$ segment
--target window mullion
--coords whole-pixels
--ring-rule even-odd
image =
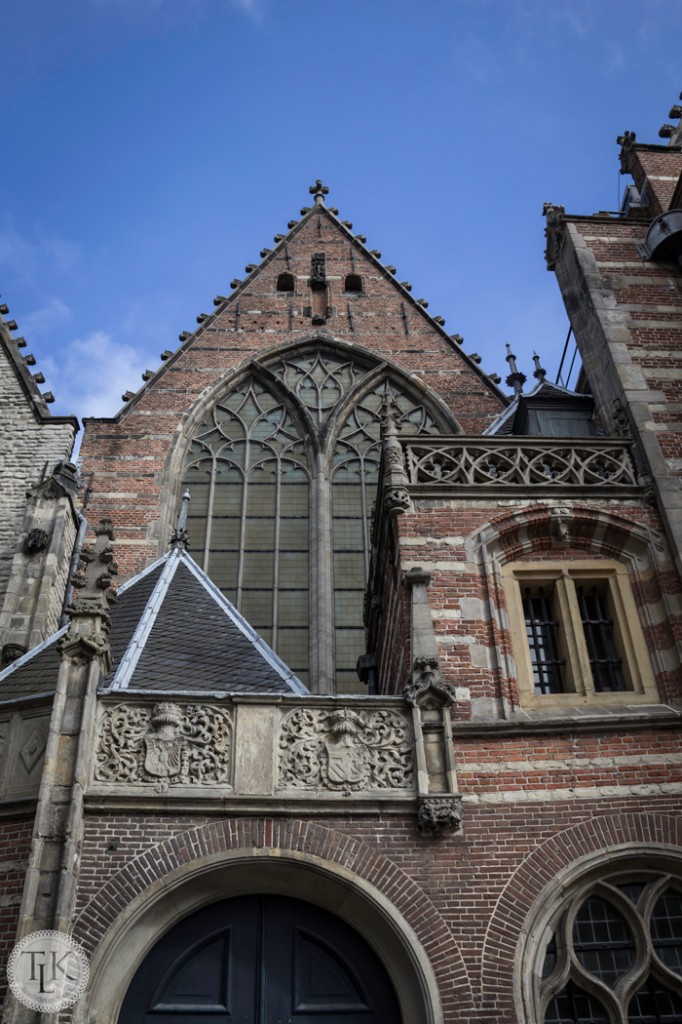
[[[277,457],[277,463],[275,487],[275,510],[273,556],[273,579],[272,602],[272,645],[276,650],[278,627],[278,617],[280,570],[280,527],[281,505],[281,481],[282,471],[281,460]]]
[[[574,692],[592,696],[594,692],[589,654],[581,624],[581,615],[574,580],[565,573],[557,581],[557,591],[566,646],[566,654]]]
[[[209,484],[209,490],[207,506],[207,517],[203,560],[202,568],[207,574],[209,570],[209,555],[211,542],[214,498],[215,490],[215,481],[217,470],[216,458],[212,455],[212,467]]]
[[[246,528],[246,518],[248,506],[248,496],[250,472],[250,442],[247,434],[245,439],[244,468],[244,476],[240,517],[239,534],[237,584],[236,604],[239,610],[242,606],[242,593],[244,573]]]

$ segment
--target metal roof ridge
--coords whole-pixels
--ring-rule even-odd
[[[180,549],[173,549],[146,570],[136,576],[121,588],[121,590],[145,576],[153,569],[165,561],[165,565],[148,599],[143,612],[117,668],[109,690],[113,691],[127,689],[138,662],[154,624],[159,610],[164,600],[179,563]]]

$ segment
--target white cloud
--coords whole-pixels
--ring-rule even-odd
[[[231,0],[232,6],[257,22],[261,22],[263,13],[261,0]]]
[[[105,331],[95,331],[68,344],[58,360],[48,358],[42,361],[50,389],[54,392],[59,404],[59,411],[85,417],[105,417],[114,415],[123,405],[121,395],[128,390],[136,390],[141,385],[140,376],[144,368],[143,358],[133,346],[118,343]]]
[[[30,240],[13,229],[9,228],[0,232],[0,267],[5,277],[26,283],[33,283],[37,276],[42,276],[49,271],[55,271],[66,274],[74,268],[80,257],[79,247],[74,243],[58,237],[38,235],[34,240]]]
[[[54,328],[68,322],[72,315],[71,308],[59,298],[54,296],[47,299],[44,305],[21,316],[21,329],[29,341],[38,340],[49,337]]]

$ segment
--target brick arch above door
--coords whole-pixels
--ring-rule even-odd
[[[185,915],[218,899],[254,892],[293,895],[329,910],[363,933],[387,969],[396,990],[404,1019],[413,1024],[439,1024],[453,1014],[473,1006],[470,982],[461,954],[447,925],[425,892],[397,865],[371,847],[336,830],[306,821],[255,818],[221,820],[180,832],[146,850],[110,877],[79,911],[73,933],[92,957],[90,994],[78,1007],[73,1024],[96,1018],[99,1024],[115,1024],[121,999],[139,963],[161,935]]]

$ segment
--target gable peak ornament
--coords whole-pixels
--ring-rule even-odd
[[[322,183],[321,179],[317,179],[315,183],[309,187],[309,193],[314,196],[315,204],[318,205],[324,205],[324,196],[329,194],[329,188]]]

